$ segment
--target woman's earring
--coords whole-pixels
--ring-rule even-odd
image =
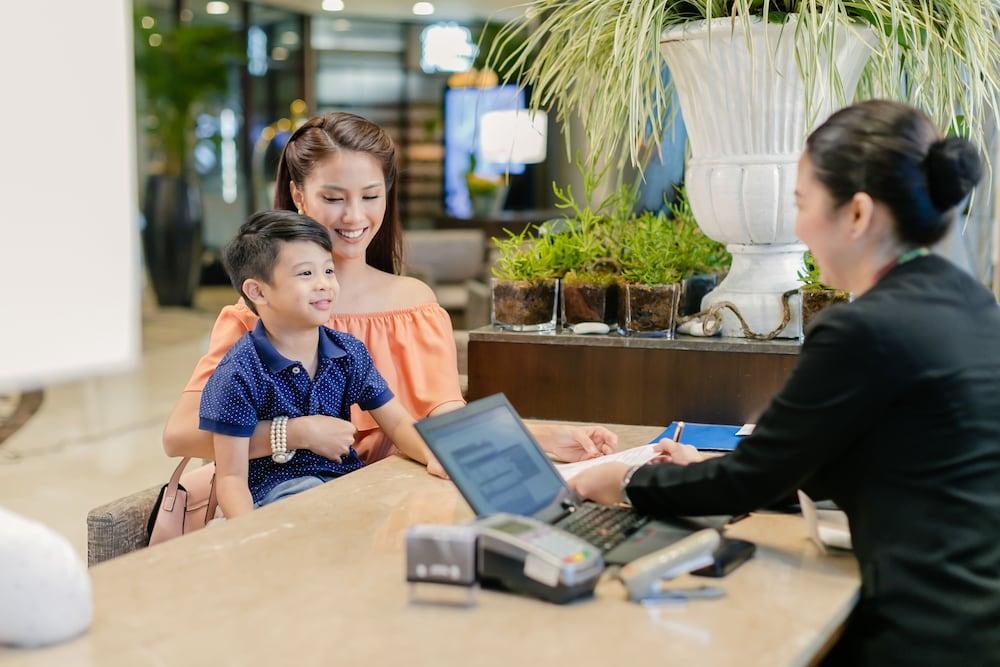
[[[298,208],[297,212],[299,215],[303,215],[304,213],[303,209],[302,208]]]

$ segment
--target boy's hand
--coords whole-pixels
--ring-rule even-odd
[[[289,449],[308,449],[319,455],[338,463],[350,453],[350,449],[354,444],[357,428],[349,421],[323,415],[313,415],[289,419],[287,426],[287,437]]]

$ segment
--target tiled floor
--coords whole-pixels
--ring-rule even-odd
[[[42,405],[31,419],[0,445],[0,505],[48,525],[67,537],[85,559],[86,555],[86,514],[91,508],[149,486],[164,483],[175,465],[161,450],[160,437],[163,425],[194,365],[205,348],[212,323],[222,304],[232,301],[232,291],[227,288],[213,288],[200,293],[195,309],[164,309],[145,315],[143,326],[143,353],[140,365],[131,372],[46,387]]]

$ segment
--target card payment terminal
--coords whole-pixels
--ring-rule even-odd
[[[589,543],[553,526],[529,517],[497,512],[474,523],[479,533],[477,559],[478,573],[481,584],[526,594],[561,604],[592,593],[604,567],[603,559],[599,550]]]

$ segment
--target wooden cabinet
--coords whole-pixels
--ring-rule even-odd
[[[742,339],[708,339],[685,337],[674,340],[630,338],[613,335],[593,337],[559,333],[535,334],[504,332],[486,326],[470,333],[468,353],[468,399],[472,400],[499,392],[505,393],[522,417],[663,426],[674,420],[732,424],[753,423],[785,381],[796,362],[800,344],[796,341],[755,342]]]

